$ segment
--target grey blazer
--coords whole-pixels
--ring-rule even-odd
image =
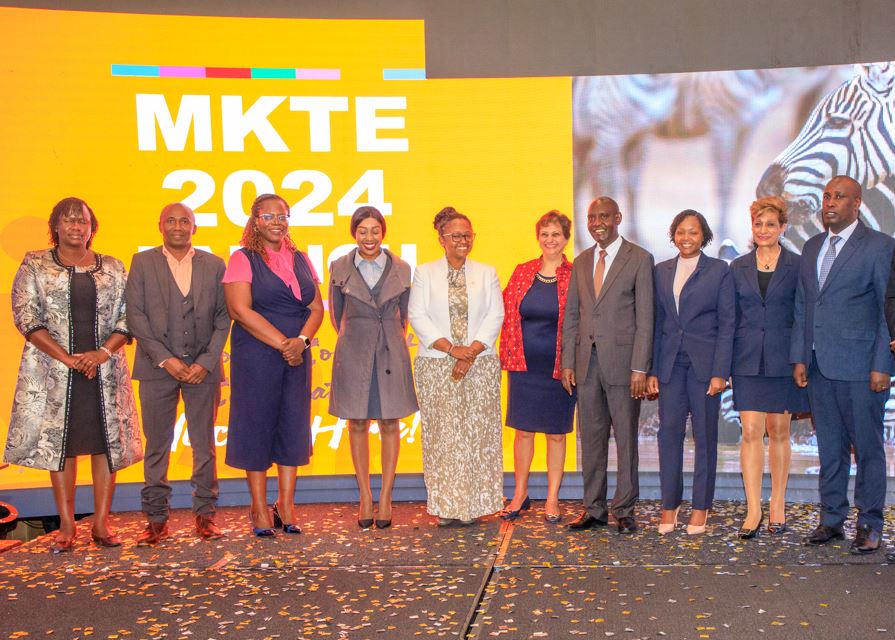
[[[588,248],[574,259],[567,300],[563,327],[562,350],[562,367],[574,369],[579,385],[586,379],[592,345],[596,344],[602,374],[611,385],[629,385],[632,370],[648,372],[651,365],[654,316],[653,275],[653,256],[645,250],[623,239],[622,244],[605,277],[598,300],[594,298],[593,273],[595,247]]]
[[[128,314],[129,331],[138,339],[132,378],[139,380],[164,378],[169,375],[157,365],[174,354],[170,352],[167,333],[168,325],[169,286],[175,286],[161,246],[134,254],[125,294]],[[221,354],[229,334],[231,324],[224,297],[222,280],[226,266],[221,258],[197,248],[193,257],[191,288],[193,296],[198,356],[195,361],[209,371],[211,380],[221,380]]]
[[[329,410],[332,415],[346,419],[400,419],[415,413],[418,409],[406,339],[411,278],[411,270],[406,262],[384,249],[392,260],[375,300],[354,262],[357,249],[330,264],[329,312],[332,323],[338,333],[333,361]],[[381,416],[369,416],[368,411],[374,368],[374,362],[381,412]]]

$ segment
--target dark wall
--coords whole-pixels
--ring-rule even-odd
[[[7,2],[11,6],[108,11],[111,5],[119,12],[275,17],[424,19],[426,24],[428,77],[561,76],[819,65],[895,59],[895,2],[891,0],[292,0],[212,0],[121,0],[114,3],[95,1]]]

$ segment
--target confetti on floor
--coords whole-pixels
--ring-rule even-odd
[[[220,509],[217,520],[228,535],[213,542],[195,538],[189,511],[174,511],[170,525],[172,536],[155,548],[137,548],[133,543],[144,525],[140,513],[116,514],[112,522],[126,543],[120,549],[103,549],[89,543],[89,521],[80,522],[80,536],[72,554],[49,554],[52,535],[43,536],[0,555],[0,638],[204,639],[245,638],[613,638],[881,638],[895,635],[891,596],[895,589],[895,566],[886,565],[883,552],[858,558],[847,553],[854,526],[847,527],[847,540],[820,549],[801,546],[800,538],[818,522],[815,505],[788,505],[788,533],[742,542],[736,535],[744,510],[740,503],[717,503],[706,536],[688,537],[682,529],[662,538],[654,530],[659,506],[647,500],[638,507],[639,531],[623,537],[611,526],[577,533],[544,521],[541,501],[511,525],[492,516],[468,527],[437,527],[421,503],[396,504],[392,529],[362,531],[356,527],[354,504],[300,505],[301,535],[259,539],[250,536],[243,507]],[[578,512],[578,503],[563,503],[567,521]]]

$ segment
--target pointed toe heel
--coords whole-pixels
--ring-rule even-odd
[[[529,510],[531,505],[530,499],[527,495],[526,497],[518,509],[514,510],[503,509],[499,513],[499,517],[507,521],[511,521],[517,519],[522,511]]]

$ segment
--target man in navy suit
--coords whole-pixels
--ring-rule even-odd
[[[821,521],[815,530],[803,539],[804,544],[819,545],[844,537],[843,524],[849,512],[848,487],[852,446],[856,458],[855,503],[858,509],[857,530],[850,551],[855,554],[873,553],[880,547],[886,489],[886,466],[883,442],[883,411],[889,392],[893,361],[889,346],[890,338],[884,314],[885,297],[895,239],[868,228],[858,219],[862,188],[852,177],[836,176],[827,185],[823,194],[822,221],[826,231],[806,241],[801,261],[790,356],[795,383],[807,388],[816,427],[820,465]]]

